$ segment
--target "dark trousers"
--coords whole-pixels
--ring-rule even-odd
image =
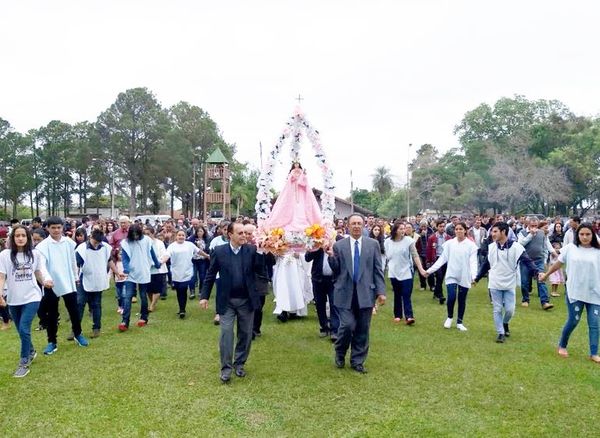
[[[420,288],[425,289],[428,285],[431,291],[433,291],[435,286],[435,277],[433,276],[429,276],[426,278],[422,276],[419,271]],[[426,257],[424,256],[419,256],[421,261],[422,266],[425,268],[426,266]]]
[[[58,318],[59,298],[54,293],[52,289],[44,288],[44,295],[42,299],[46,313],[45,317],[47,325],[47,337],[49,343],[57,343]],[[73,335],[78,336],[82,333],[77,299],[77,294],[75,291],[62,296],[66,308],[69,314]]]
[[[395,278],[390,278],[394,293],[394,318],[403,318],[404,315],[407,318],[413,318],[413,312],[411,298],[413,287],[413,279],[399,280]]]
[[[447,310],[448,318],[453,318],[454,307],[458,294],[458,313],[457,322],[458,324],[462,323],[466,307],[466,301],[468,289],[458,285],[459,284],[448,284],[447,287],[448,298],[447,303]]]
[[[198,285],[198,290],[201,290],[208,267],[209,263],[208,259],[193,259],[192,262],[193,262],[194,272],[192,279],[189,284],[189,288],[191,293],[195,293],[196,285]]]
[[[173,284],[176,291],[179,308],[179,313],[186,312],[187,296],[187,292],[190,282],[180,282],[174,281]]]
[[[340,324],[337,334],[338,337],[334,345],[336,357],[340,358],[344,358],[349,347],[351,348],[350,362],[352,366],[360,365],[364,364],[368,353],[369,345],[369,330],[372,313],[372,307],[364,308],[359,308],[356,289],[353,293],[352,305],[350,309],[337,308]]]
[[[261,296],[259,297],[260,301],[260,308],[255,310],[254,312],[253,325],[253,333],[258,334],[262,333],[261,332],[261,328],[263,317],[263,308],[266,300],[266,296]]]
[[[254,314],[250,300],[247,298],[230,298],[225,313],[220,316],[220,338],[219,342],[221,365],[221,370],[223,374],[230,375],[233,367],[243,366],[247,360],[250,350],[252,339],[252,331]],[[234,321],[237,321],[237,341],[234,355]]]
[[[443,266],[434,273],[435,283],[434,289],[434,293],[433,293],[435,298],[440,299],[444,298],[443,290],[442,287],[447,267],[445,263]]]
[[[339,327],[339,317],[337,312],[337,308],[333,305],[333,299],[334,283],[332,277],[328,276],[324,276],[321,281],[312,280],[312,282],[317,314],[321,332],[331,332],[336,335]],[[330,309],[330,317],[328,320],[326,310],[327,301],[329,301]]]
[[[101,306],[102,298],[102,291],[95,292],[91,292],[83,291],[83,297],[79,297],[78,302],[79,320],[82,321],[84,313],[85,305],[87,303],[92,314],[93,324],[92,328],[95,330],[101,329],[101,322],[102,310]]]

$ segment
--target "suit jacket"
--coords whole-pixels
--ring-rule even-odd
[[[312,262],[311,275],[312,280],[316,282],[323,282],[323,260],[325,253],[323,249],[320,249],[316,251],[306,252],[305,257],[306,262]]]
[[[385,283],[379,243],[374,239],[363,236],[360,253],[360,264],[358,281],[356,286],[359,308],[373,308],[377,295],[385,295]],[[328,260],[335,277],[334,290],[334,306],[345,309],[351,309],[354,284],[353,283],[353,264],[351,248],[351,240],[349,236],[335,243],[333,247],[334,256],[329,256]]]
[[[225,313],[229,300],[232,287],[232,266],[231,259],[234,255],[231,248],[230,244],[218,246],[214,249],[210,259],[210,264],[200,294],[200,299],[209,299],[217,273],[220,273],[220,284],[216,299],[216,312],[221,315]],[[259,270],[256,259],[256,248],[250,244],[245,244],[240,247],[240,254],[242,258],[242,270],[251,305],[254,310],[260,308],[260,299],[256,289],[255,280],[255,275]]]

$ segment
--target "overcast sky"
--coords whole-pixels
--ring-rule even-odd
[[[238,159],[259,166],[259,141],[266,153],[275,143],[295,107],[297,94],[303,95],[302,109],[320,134],[336,179],[337,195],[347,196],[350,189],[350,170],[354,170],[354,187],[371,188],[371,176],[377,166],[388,165],[400,185],[405,183],[408,144],[418,145],[430,142],[442,151],[459,145],[452,131],[465,113],[483,102],[492,104],[501,97],[522,94],[531,99],[559,99],[580,115],[598,115],[600,106],[599,35],[600,3],[593,1],[416,1],[350,0],[142,1],[29,1],[21,0],[3,3],[0,15],[1,66],[0,71],[0,115],[22,133],[57,119],[65,122],[92,121],[115,100],[119,92],[138,86],[148,87],[165,107],[183,99],[206,110],[219,126],[226,141],[237,144]],[[322,187],[309,143],[303,144],[302,160],[313,186]],[[289,145],[282,155],[281,181],[289,168]]]

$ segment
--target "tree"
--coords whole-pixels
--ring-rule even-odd
[[[168,115],[150,91],[145,88],[133,88],[119,94],[116,101],[97,118],[96,128],[105,146],[113,159],[114,170],[118,175],[126,180],[130,189],[129,213],[133,215],[137,208],[138,187],[140,191],[140,208],[145,211],[148,191],[150,184],[158,184],[162,178],[161,170],[164,160],[158,160],[156,153],[170,127]]]
[[[51,215],[60,215],[60,204],[63,203],[62,214],[68,216],[71,202],[72,175],[71,162],[72,151],[75,143],[72,125],[55,120],[50,122],[47,126],[39,128],[35,133],[35,141],[39,143],[41,147],[39,154],[40,171],[37,180],[42,185],[48,206],[48,210]]]
[[[362,207],[371,211],[376,212],[378,207],[381,202],[381,197],[378,192],[366,190],[367,189],[356,189],[352,191],[352,198],[354,205]],[[350,199],[347,200],[350,201]]]
[[[390,172],[390,169],[384,166],[380,166],[375,169],[375,173],[372,175],[372,179],[373,189],[378,192],[382,196],[387,194],[393,189],[394,185],[393,177]]]

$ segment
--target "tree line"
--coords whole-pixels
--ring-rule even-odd
[[[233,176],[232,193],[233,210],[241,214],[250,214],[253,210],[257,172],[234,159],[236,147],[223,139],[217,125],[205,110],[183,101],[165,109],[148,88],[133,88],[120,93],[115,101],[92,122],[87,121],[71,124],[55,120],[42,127],[23,133],[15,131],[7,120],[0,118],[0,199],[3,203],[5,216],[17,217],[20,203],[28,205],[31,216],[40,216],[41,205],[48,215],[68,215],[76,210],[81,213],[87,211],[90,206],[108,207],[110,202],[107,192],[116,194],[115,205],[133,214],[137,212],[158,213],[169,198],[171,210],[175,199],[181,199],[184,212],[190,213],[193,196],[197,207],[202,205],[203,164],[207,157],[218,146],[229,161]],[[192,185],[196,175],[196,191]],[[8,210],[9,203],[13,211]]]
[[[558,100],[530,100],[518,95],[511,98],[501,98],[492,106],[484,103],[467,112],[454,131],[461,145],[442,154],[434,145],[424,144],[419,147],[414,158],[410,163],[410,189],[398,187],[389,168],[384,166],[375,170],[372,190],[358,189],[353,192],[354,202],[374,211],[382,216],[395,217],[406,214],[408,193],[412,212],[429,209],[442,213],[453,211],[483,212],[488,210],[518,213],[534,212],[548,215],[577,213],[581,215],[597,209],[600,198],[600,119],[596,117],[578,116]]]

